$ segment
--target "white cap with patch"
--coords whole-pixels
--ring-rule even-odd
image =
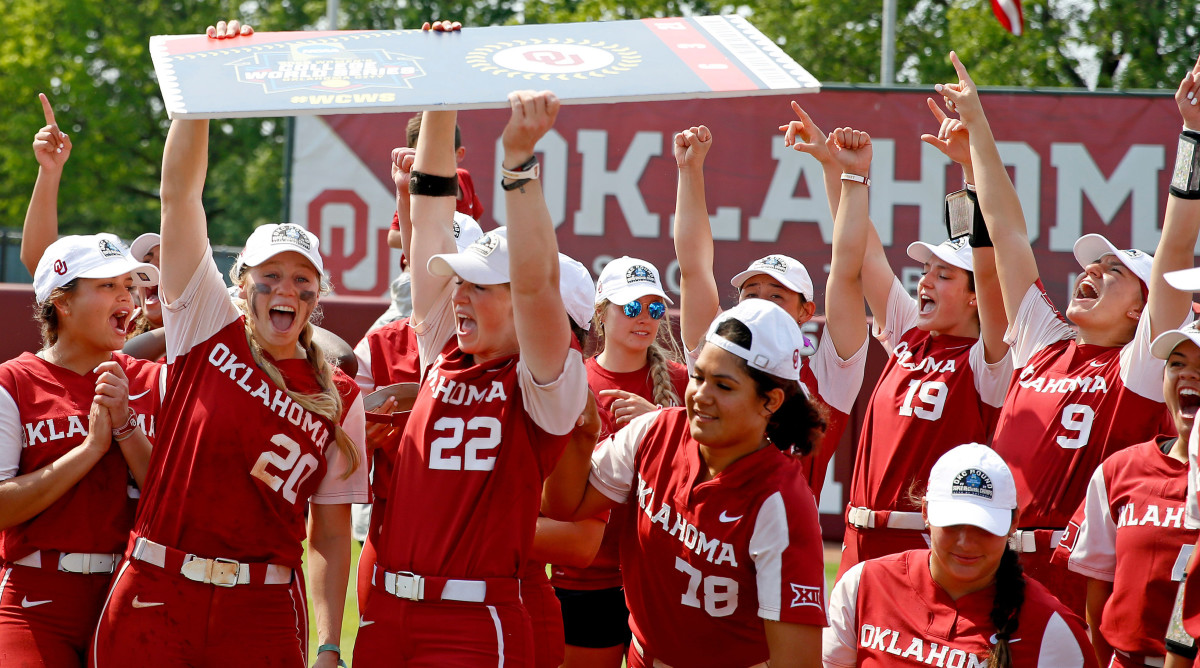
[[[796,259],[783,255],[769,255],[753,262],[743,271],[734,276],[731,280],[732,287],[740,289],[743,283],[753,275],[766,274],[774,278],[787,288],[804,296],[807,301],[812,301],[814,297],[813,282],[805,266]]]
[[[483,230],[475,219],[468,215],[456,211],[453,219],[452,226],[453,232],[458,250],[461,251],[468,247],[481,236],[483,235]]]
[[[764,299],[747,299],[719,315],[711,324],[705,337],[705,341],[745,360],[749,366],[781,378],[799,381],[801,350],[796,344],[804,339],[796,321],[775,303]],[[743,324],[751,332],[751,346],[746,348],[718,334],[719,327],[728,320],[735,320]]]
[[[950,265],[973,273],[973,261],[972,250],[966,237],[961,237],[957,239],[949,239],[936,245],[918,241],[909,245],[907,251],[910,258],[923,264],[929,262],[930,258],[935,256]]]
[[[1151,346],[1151,354],[1158,359],[1166,360],[1179,344],[1187,339],[1200,346],[1200,321],[1194,321],[1181,328],[1164,332],[1154,339]]]
[[[458,253],[450,253],[434,255],[428,261],[427,268],[432,274],[440,276],[458,276],[464,280],[479,285],[496,285],[510,282],[509,273],[509,261],[507,247],[507,227],[500,227],[483,234],[465,249]]]
[[[605,299],[614,304],[622,306],[646,296],[651,295],[660,297],[668,303],[674,303],[663,290],[658,270],[649,262],[627,256],[623,256],[609,262],[600,274],[596,285],[594,303],[599,304]]]
[[[1088,234],[1079,238],[1075,243],[1073,248],[1074,256],[1081,267],[1085,269],[1090,264],[1109,254],[1113,255],[1134,273],[1145,286],[1149,286],[1152,266],[1153,256],[1136,249],[1121,250],[1116,247],[1104,237],[1098,234]]]
[[[148,287],[157,285],[159,280],[158,269],[149,264],[138,261],[130,257],[119,238],[112,234],[102,233],[94,235],[75,235],[62,237],[48,246],[39,261],[34,274],[35,297],[38,303],[43,303],[55,289],[63,286],[77,278],[112,278],[130,273],[135,287]]]
[[[129,246],[129,253],[131,257],[140,262],[144,260],[145,256],[156,246],[161,245],[161,238],[159,234],[152,232],[148,232],[137,237]]]
[[[1015,481],[1007,463],[991,448],[975,442],[958,446],[945,453],[932,467],[925,499],[928,522],[932,526],[941,527],[969,525],[981,528],[996,536],[1008,536],[1012,526],[1013,512],[1018,506]]]
[[[255,229],[247,240],[244,248],[237,260],[238,267],[255,267],[283,252],[296,252],[308,259],[320,276],[324,276],[323,262],[319,250],[319,240],[314,234],[293,223],[264,224]]]

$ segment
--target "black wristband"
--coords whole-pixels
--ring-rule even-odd
[[[1194,660],[1197,655],[1197,649],[1194,644],[1190,645],[1186,645],[1172,639],[1166,639],[1165,643],[1166,649],[1169,653],[1174,654],[1189,660]]]
[[[428,174],[414,170],[410,173],[409,188],[410,195],[417,195],[435,197],[458,197],[458,180],[457,175],[448,177]]]
[[[993,244],[981,210],[978,204],[978,197],[975,191],[967,189],[967,197],[972,203],[974,208],[971,229],[968,239],[969,244],[971,248],[992,248]]]

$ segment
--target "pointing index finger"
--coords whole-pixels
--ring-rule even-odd
[[[951,61],[961,81],[970,81],[970,76],[955,52],[951,50],[950,55]]]
[[[39,93],[39,98],[42,105],[46,124],[49,125],[56,126],[55,116],[51,105],[47,97],[44,93]]]

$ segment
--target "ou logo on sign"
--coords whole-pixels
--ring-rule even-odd
[[[578,54],[567,54],[560,51],[550,50],[537,50],[524,53],[525,59],[545,65],[568,67],[581,65],[584,61]]]

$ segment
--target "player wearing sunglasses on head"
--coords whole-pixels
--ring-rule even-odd
[[[849,281],[833,281],[831,276],[825,291],[826,321],[815,354],[803,357],[800,378],[805,390],[828,409],[826,433],[819,448],[802,459],[809,486],[819,499],[829,462],[840,441],[862,383],[867,353],[867,335],[861,286]],[[708,325],[721,309],[719,292],[714,273],[714,244],[705,196],[704,163],[714,138],[706,126],[685,129],[675,136],[674,150],[679,176],[674,234],[674,243],[680,270],[680,327],[682,342],[692,362]],[[813,319],[816,309],[813,281],[804,265],[789,256],[776,254],[757,259],[730,280],[739,302],[754,298],[766,299],[779,305],[801,325]],[[813,351],[801,334],[796,347],[804,353]]]

